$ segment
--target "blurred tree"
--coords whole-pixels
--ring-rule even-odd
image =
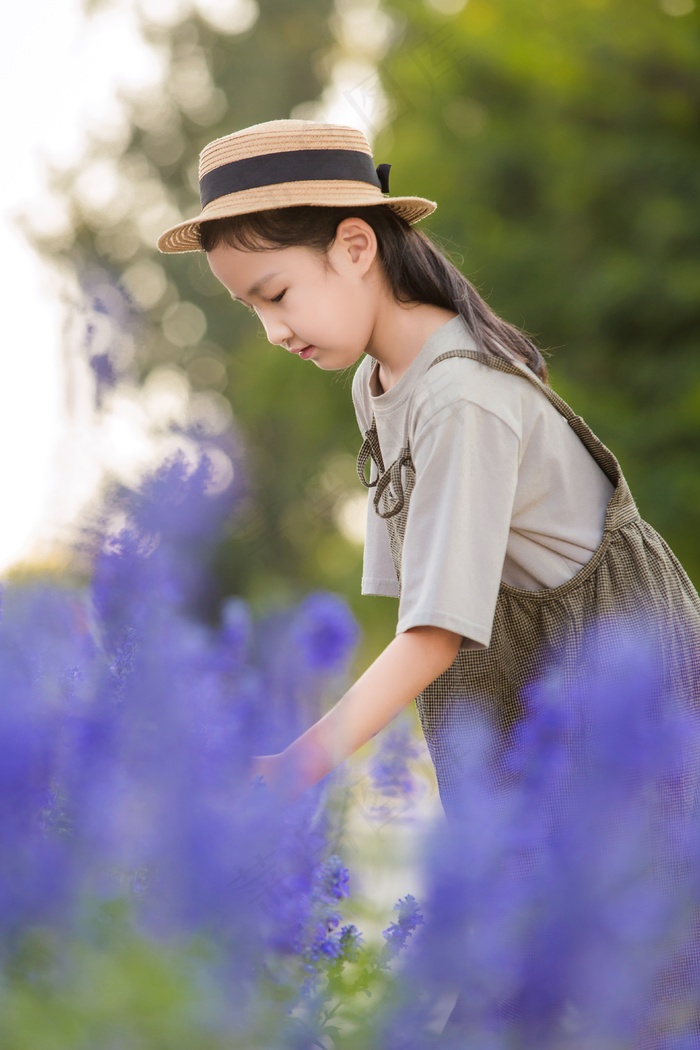
[[[696,580],[700,579],[700,555],[694,542],[700,525],[699,423],[700,387],[696,345],[700,324],[700,289],[697,132],[700,119],[700,18],[692,0],[655,0],[632,12],[625,0],[574,0],[563,7],[554,0],[469,0],[329,0],[240,0],[227,4],[207,0],[141,1],[143,32],[160,53],[163,72],[159,85],[124,98],[130,124],[119,144],[96,142],[80,169],[56,178],[56,187],[76,216],[73,237],[44,246],[79,272],[98,262],[125,287],[146,319],[138,348],[141,375],[162,364],[179,371],[194,389],[229,400],[244,442],[251,488],[245,511],[216,554],[221,591],[243,593],[258,611],[319,586],[346,593],[365,631],[361,662],[374,655],[394,633],[395,601],[359,597],[361,546],[354,541],[365,498],[353,472],[359,437],[350,398],[350,372],[330,376],[271,347],[248,312],[233,307],[199,254],[159,257],[155,237],[170,223],[198,211],[197,156],[205,142],[251,123],[289,116],[312,116],[340,58],[374,48],[377,74],[360,62],[345,72],[346,98],[373,144],[376,162],[392,162],[391,192],[422,194],[439,202],[438,212],[423,223],[505,318],[528,329],[542,346],[553,348],[552,381],[619,456],[643,513],[668,539]]]
[[[234,307],[200,254],[159,257],[155,238],[169,224],[199,211],[197,172],[199,151],[210,140],[258,121],[313,114],[340,48],[341,19],[332,0],[303,0],[291,6],[281,0],[181,1],[170,5],[144,0],[138,5],[141,32],[159,58],[162,70],[158,83],[123,95],[128,124],[123,138],[94,140],[76,170],[53,173],[53,189],[74,216],[71,233],[54,239],[33,231],[42,249],[77,275],[90,300],[100,270],[123,288],[141,317],[135,351],[141,379],[156,367],[178,372],[194,390],[229,399],[245,449],[250,494],[232,535],[224,540],[216,558],[221,591],[243,593],[259,608],[290,601],[309,588],[322,587],[349,592],[358,606],[362,540],[349,538],[358,526],[357,498],[364,506],[364,494],[355,477],[354,458],[359,439],[349,391],[350,375],[329,376],[269,346],[261,326],[242,309]],[[116,369],[90,349],[99,381],[109,383]],[[115,309],[101,300],[91,313]],[[103,0],[88,6],[93,11],[109,4]],[[114,316],[115,327],[124,330],[123,318]]]
[[[419,193],[439,201],[429,228],[501,315],[530,331],[541,346],[555,350],[550,365],[554,383],[619,457],[643,515],[667,538],[695,580],[700,580],[700,368],[697,361],[700,324],[700,14],[693,0],[661,0],[633,6],[626,0],[469,0],[393,0],[386,6],[397,27],[393,44],[378,73],[394,114],[373,145],[379,161],[393,161],[392,193]]]

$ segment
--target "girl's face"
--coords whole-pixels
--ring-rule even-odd
[[[211,270],[236,301],[241,301],[261,319],[269,342],[312,361],[323,370],[343,369],[354,364],[365,351],[369,352],[378,315],[379,291],[376,275],[376,239],[370,226],[361,219],[349,218],[340,223],[333,243],[325,259],[305,246],[247,252],[223,243],[206,254]]]

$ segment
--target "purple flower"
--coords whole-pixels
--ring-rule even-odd
[[[305,975],[299,994],[299,1001],[313,1002],[319,991],[328,972],[355,958],[361,941],[361,935],[353,924],[341,925],[342,916],[337,906],[338,902],[349,895],[349,872],[337,855],[333,854],[318,864],[314,873],[313,882],[308,898],[309,908],[307,921],[302,930],[298,949]]]
[[[81,273],[81,282],[84,298],[82,312],[84,327],[84,347],[95,378],[96,386],[95,392],[97,408],[101,408],[106,390],[113,388],[122,376],[129,370],[134,353],[129,345],[129,337],[133,337],[139,326],[138,314],[126,289],[106,271],[94,266]]]
[[[347,924],[339,928],[341,918],[338,912],[328,912],[322,921],[316,923],[314,936],[308,950],[309,964],[307,968],[310,973],[315,973],[319,964],[325,962],[351,961],[355,958],[362,939],[361,935],[354,924]],[[307,981],[307,992],[312,985]]]
[[[363,941],[362,935],[354,924],[347,924],[341,928],[339,936],[342,957],[347,961],[351,962],[355,960],[357,956],[358,950]]]
[[[316,893],[319,899],[326,901],[340,900],[349,896],[349,872],[337,855],[331,855],[321,866],[316,875]]]
[[[108,353],[98,353],[89,356],[89,364],[96,380],[96,408],[102,407],[105,390],[115,387],[117,379],[117,372],[113,361]],[[89,325],[87,329],[87,339],[90,340],[94,331],[94,327]]]
[[[424,918],[413,895],[407,894],[405,898],[398,900],[393,909],[398,912],[398,919],[390,924],[382,933],[386,943],[386,956],[387,960],[396,956],[404,949],[408,941],[419,925],[424,924]]]
[[[421,753],[421,749],[414,738],[410,723],[405,718],[400,718],[383,733],[377,750],[370,760],[369,767],[370,776],[374,786],[389,798],[409,798],[415,793],[416,787],[415,778],[410,765]]]
[[[465,754],[461,794],[448,825],[431,833],[423,844],[426,926],[402,973],[407,988],[460,986],[459,1017],[451,1027],[455,1046],[522,1044],[554,1049],[573,1024],[587,1045],[630,1045],[630,1034],[658,1025],[666,1035],[683,1034],[683,1017],[700,998],[700,965],[678,974],[676,1003],[655,1003],[655,993],[671,960],[694,957],[689,938],[697,905],[700,844],[693,808],[700,784],[700,722],[664,686],[647,637],[620,627],[615,646],[607,645],[609,634],[592,631],[580,655],[573,684],[558,667],[528,691],[526,720],[512,739],[508,760],[494,778],[495,729],[486,723],[473,730],[470,751]],[[566,681],[568,701],[562,705],[562,682]],[[393,1029],[404,1031],[403,1022],[396,1016]]]
[[[80,936],[81,900],[125,899],[129,918],[144,935],[155,939],[207,935],[213,946],[210,978],[236,1027],[245,1023],[246,997],[255,974],[284,974],[290,959],[323,967],[350,952],[357,938],[341,921],[335,905],[348,893],[348,873],[328,845],[334,830],[324,812],[322,786],[285,810],[267,791],[254,791],[249,782],[250,760],[273,731],[291,739],[294,691],[273,661],[244,600],[231,596],[222,604],[220,626],[211,626],[197,612],[205,587],[204,559],[228,504],[209,495],[204,457],[194,469],[177,458],[153,473],[137,494],[118,489],[108,503],[123,515],[123,527],[116,537],[94,525],[83,550],[93,557],[89,593],[64,586],[7,585],[0,634],[0,674],[3,684],[0,729],[0,919],[1,941],[11,953],[14,937],[38,924],[63,926],[69,936]],[[288,613],[286,622],[304,623],[306,643],[330,653],[322,625],[335,616],[329,636],[334,667],[356,629],[333,598],[324,604],[328,616]],[[313,698],[320,693],[321,669],[290,667],[307,692],[305,717],[314,717]]]
[[[224,601],[221,611],[221,648],[225,654],[227,665],[233,668],[242,665],[247,657],[252,638],[252,622],[248,603],[237,597],[229,597]]]
[[[305,666],[314,672],[331,673],[341,671],[349,659],[359,637],[359,628],[346,602],[336,596],[326,593],[315,593],[308,596],[300,605],[291,624],[290,639]]]

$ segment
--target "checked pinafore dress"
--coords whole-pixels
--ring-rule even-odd
[[[585,648],[595,625],[597,644],[613,653],[620,640],[619,627],[639,632],[654,649],[659,663],[663,698],[700,711],[700,599],[687,575],[662,537],[640,515],[617,461],[583,420],[550,388],[529,371],[492,355],[475,350],[455,349],[437,356],[430,368],[452,357],[472,359],[532,383],[565,419],[615,487],[606,512],[602,539],[589,562],[563,585],[539,591],[526,590],[501,582],[490,643],[487,649],[460,649],[453,664],[416,698],[419,719],[435,769],[441,800],[448,819],[458,813],[460,780],[473,731],[487,719],[496,730],[497,751],[493,775],[497,781],[509,778],[508,761],[503,761],[512,729],[523,716],[528,684],[539,681],[555,663],[561,703],[576,694],[585,661]],[[391,552],[400,592],[402,547],[416,474],[407,435],[395,462],[384,464],[374,417],[357,457],[358,476],[366,488],[374,488],[374,508],[387,523]],[[697,783],[692,776],[687,786],[674,787],[673,805],[697,807]],[[700,954],[680,968],[700,972]],[[682,999],[683,973],[671,979]],[[689,757],[692,769],[700,766],[700,756]],[[374,480],[364,477],[369,463]]]
[[[530,372],[479,350],[455,349],[437,356],[430,368],[452,357],[469,358],[533,383],[566,420],[615,487],[605,517],[603,537],[592,558],[570,580],[555,588],[531,591],[501,582],[489,648],[476,650],[460,649],[454,663],[416,698],[418,714],[435,769],[443,807],[449,817],[460,781],[460,744],[485,713],[504,739],[523,714],[522,689],[545,674],[555,656],[561,682],[575,681],[583,640],[592,625],[623,622],[630,628],[657,633],[663,676],[678,697],[696,704],[700,712],[700,599],[687,575],[664,539],[641,517],[616,459],[559,395]],[[407,437],[395,461],[385,467],[374,418],[357,457],[358,476],[366,488],[375,488],[373,500],[376,512],[387,521],[392,558],[400,590],[402,546],[416,474]],[[364,475],[371,460],[376,478],[368,481]],[[612,625],[610,645],[617,644]]]

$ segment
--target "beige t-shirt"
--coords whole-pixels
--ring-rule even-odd
[[[365,355],[353,378],[352,396],[359,426],[364,436],[374,415],[384,464],[388,469],[407,440],[417,474],[407,517],[401,568],[402,581],[396,634],[413,626],[434,625],[462,634],[464,648],[488,647],[500,581],[529,590],[551,589],[567,581],[589,561],[601,540],[607,504],[614,487],[565,420],[534,384],[467,358],[448,359],[427,371],[434,358],[451,349],[476,349],[464,320],[458,316],[446,322],[425,341],[418,355],[391,390],[376,396],[371,393],[370,379],[377,362]],[[400,597],[385,522],[376,512],[369,492],[361,593]]]

